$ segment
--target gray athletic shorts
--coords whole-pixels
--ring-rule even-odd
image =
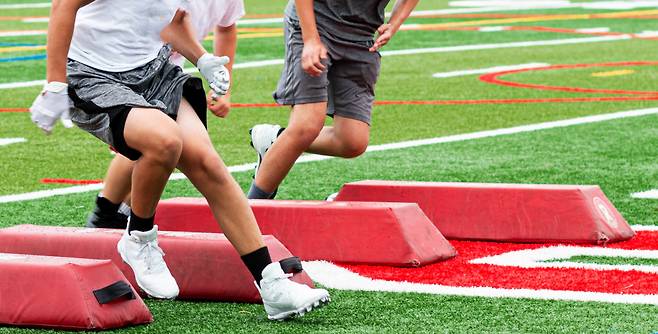
[[[323,63],[329,68],[318,77],[310,76],[303,71],[301,64],[303,42],[299,22],[286,17],[284,28],[284,33],[286,44],[284,67],[276,91],[272,94],[276,102],[283,105],[291,105],[324,102],[328,102],[327,114],[331,116],[336,115],[365,122],[370,125],[372,106],[374,102],[374,90],[380,67],[380,53],[367,51],[372,43],[362,44],[340,40],[325,33],[320,33],[321,39],[328,51],[329,58]]]
[[[154,60],[138,68],[124,72],[105,72],[69,59],[67,66],[68,93],[75,106],[71,110],[72,121],[79,127],[111,146],[114,150],[132,160],[137,160],[142,154],[126,144],[123,131],[128,114],[132,108],[152,108],[160,110],[175,120],[183,96],[190,103],[203,123],[206,124],[206,98],[201,80],[184,73],[180,67],[168,62],[171,51],[170,46],[165,46]]]

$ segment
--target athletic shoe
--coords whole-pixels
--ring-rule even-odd
[[[331,194],[324,199],[327,201],[335,201],[336,197],[338,196],[338,192]]]
[[[86,227],[91,228],[103,228],[122,229],[126,229],[128,221],[129,211],[129,206],[128,209],[128,214],[125,214],[124,210],[120,206],[119,211],[115,212],[103,212],[97,205],[92,212],[88,217]],[[122,206],[127,206],[122,203]]]
[[[164,253],[158,245],[157,238],[157,224],[150,231],[144,232],[134,230],[130,232],[126,229],[117,246],[118,251],[124,262],[128,264],[132,269],[139,287],[151,297],[163,299],[173,299],[179,294],[179,287],[166,265],[163,258]]]
[[[251,139],[250,145],[252,146],[257,153],[258,157],[257,162],[255,169],[254,178],[255,179],[259,168],[263,158],[278,136],[281,128],[279,125],[265,124],[258,124],[251,128],[249,131]]]
[[[324,289],[315,289],[303,284],[296,283],[288,279],[294,275],[284,273],[279,262],[275,262],[268,265],[262,272],[263,277],[260,283],[260,287],[256,284],[261,296],[267,314],[270,320],[283,320],[297,316],[301,317],[306,313],[325,305],[330,302],[330,297],[328,291]]]

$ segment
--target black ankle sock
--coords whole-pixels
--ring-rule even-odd
[[[263,247],[240,257],[249,270],[259,286],[262,279],[262,272],[266,266],[273,262],[272,261],[267,247]]]
[[[135,230],[145,232],[149,231],[153,228],[154,224],[154,216],[147,218],[143,218],[139,217],[131,210],[128,230],[130,232]]]
[[[116,204],[105,198],[106,197],[97,196],[96,201],[96,205],[100,212],[105,213],[113,213],[117,212],[121,203]]]

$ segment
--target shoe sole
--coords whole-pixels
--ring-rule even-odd
[[[135,274],[134,276],[138,286],[147,296],[155,299],[166,300],[173,300],[178,296],[169,297],[165,297],[159,296],[144,288],[139,280]],[[119,249],[119,245],[117,245],[117,250],[123,262],[131,268],[132,271],[132,266],[128,263],[123,254]],[[133,272],[134,274],[134,269]]]
[[[274,315],[268,315],[268,319],[272,320],[281,321],[304,316],[306,314],[314,310],[316,310],[325,306],[332,301],[329,295],[326,295],[321,298],[317,300],[312,301],[296,310],[292,311],[285,312]]]

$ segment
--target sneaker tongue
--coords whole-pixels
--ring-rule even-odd
[[[268,265],[263,269],[262,274],[263,279],[269,279],[285,277],[285,274],[282,269],[279,262],[273,262]]]

